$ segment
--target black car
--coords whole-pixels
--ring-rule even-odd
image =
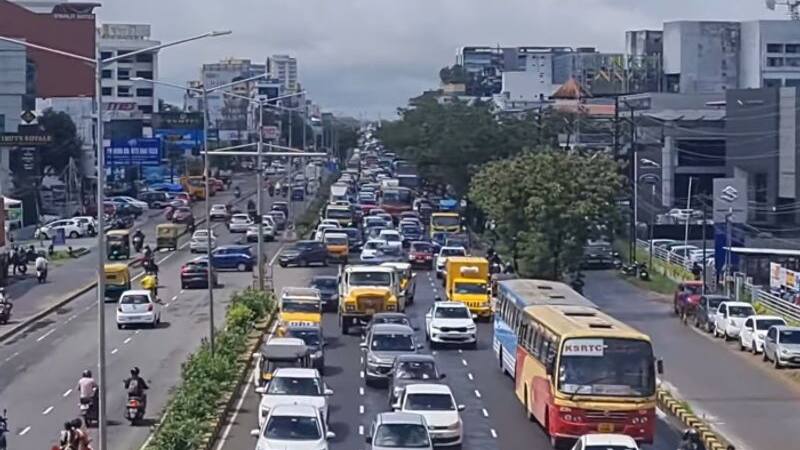
[[[328,262],[328,252],[327,248],[323,242],[310,240],[299,241],[282,251],[279,257],[279,263],[281,267],[286,267],[292,265],[301,266],[305,266],[316,263],[327,266]]]
[[[203,257],[199,258],[188,262],[182,266],[180,275],[181,279],[181,289],[194,288],[208,288],[208,263],[207,258]],[[213,285],[217,286],[216,272],[212,271],[213,281]]]
[[[729,297],[722,295],[703,295],[700,299],[697,309],[695,312],[695,326],[709,333],[713,332],[714,326],[714,319],[712,315],[716,314],[718,306],[723,302],[730,301]]]
[[[292,337],[302,339],[308,348],[313,368],[317,369],[321,375],[324,374],[325,360],[324,352],[325,342],[321,327],[318,325],[312,326],[302,325],[300,326],[289,326],[286,330],[285,337]]]
[[[115,203],[117,216],[132,216],[137,218],[143,214],[144,210],[134,205],[125,203]]]
[[[151,209],[161,209],[165,208],[171,204],[172,200],[166,192],[150,191],[145,191],[138,194],[138,199],[146,202]]]
[[[389,381],[389,406],[393,405],[397,399],[401,396],[405,387],[410,384],[421,383],[436,383],[441,379],[445,378],[445,374],[439,372],[435,359],[432,355],[424,354],[406,354],[398,356],[395,360]]]
[[[280,211],[284,213],[287,218],[289,215],[289,207],[287,202],[281,201],[276,201],[272,203],[272,205],[271,210],[276,211]]]
[[[348,237],[349,251],[352,252],[356,252],[361,250],[363,243],[363,236],[361,232],[358,228],[343,228],[337,231],[345,233]]]
[[[319,290],[323,304],[323,309],[327,311],[336,311],[338,307],[339,296],[338,287],[338,278],[335,276],[315,276],[311,281],[310,286]]]

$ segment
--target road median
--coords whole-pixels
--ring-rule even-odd
[[[657,402],[659,409],[675,418],[679,421],[686,427],[695,429],[698,433],[707,450],[725,450],[730,443],[718,433],[712,429],[710,425],[694,413],[688,403],[677,399],[671,392],[664,388],[659,388],[657,395]]]

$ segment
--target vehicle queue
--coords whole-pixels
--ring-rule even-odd
[[[355,151],[338,181],[331,188],[329,203],[322,210],[312,237],[285,248],[277,258],[281,267],[338,264],[338,276],[315,276],[306,292],[312,298],[301,316],[291,312],[298,309],[289,293],[307,288],[303,286],[285,288],[279,298],[279,316],[276,331],[259,352],[253,378],[261,395],[258,429],[252,430],[260,450],[308,445],[328,449],[327,440],[335,437],[328,425],[332,420],[328,401],[333,392],[325,383],[325,335],[361,333],[361,375],[368,387],[388,390],[385,411],[377,414],[364,434],[368,448],[460,448],[464,441],[464,425],[461,414],[465,406],[458,403],[445,375],[438,370],[437,359],[418,338],[407,312],[413,306],[419,270],[433,270],[444,286],[444,298],[437,297],[424,316],[424,337],[429,350],[449,351],[476,348],[479,319],[493,322],[494,344],[498,370],[514,378],[517,396],[529,417],[540,422],[556,447],[590,434],[593,445],[611,445],[623,449],[637,449],[637,443],[650,443],[654,440],[656,376],[663,364],[655,358],[649,338],[598,310],[596,306],[564,284],[537,280],[511,280],[491,282],[498,269],[482,256],[472,254],[456,200],[423,193],[417,178],[406,171],[400,179],[397,168],[408,171],[408,165],[389,152],[380,152],[375,141],[362,140],[362,148]],[[322,329],[322,311],[336,312],[338,330]],[[277,388],[270,382],[278,375],[285,378]]]

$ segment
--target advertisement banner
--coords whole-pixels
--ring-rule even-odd
[[[192,112],[188,113],[182,112],[161,112],[152,114],[152,125],[153,129],[164,130],[203,130],[203,114],[199,112]]]
[[[203,144],[203,129],[166,129],[154,128],[154,136],[160,138],[164,145],[164,149],[168,156],[171,147],[177,147],[184,153],[191,153],[192,150],[201,148]]]
[[[797,289],[798,273],[790,270],[784,269],[785,275],[785,281],[784,285],[788,288],[795,290]]]
[[[160,166],[162,157],[161,152],[161,143],[159,138],[141,138],[124,141],[112,141],[111,146],[105,148],[105,163],[108,168],[134,166]]]
[[[785,272],[781,265],[777,263],[770,263],[770,288],[777,290],[782,286],[784,282]]]

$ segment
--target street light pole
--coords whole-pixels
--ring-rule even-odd
[[[209,343],[212,356],[215,350],[215,330],[214,319],[213,278],[211,222],[209,213],[210,209],[209,201],[210,197],[208,141],[209,122],[210,118],[208,102],[208,90],[204,87],[202,91],[204,118],[203,124],[204,130],[204,139],[203,172],[205,187],[204,203],[206,223],[207,245],[207,286],[209,301]]]
[[[258,134],[257,159],[257,198],[258,230],[258,239],[257,264],[259,289],[263,291],[265,287],[264,273],[263,254],[263,200],[262,196],[263,184],[262,152],[263,144],[263,134],[262,130],[263,124],[263,105],[261,101],[256,102],[259,111],[256,129]]]

